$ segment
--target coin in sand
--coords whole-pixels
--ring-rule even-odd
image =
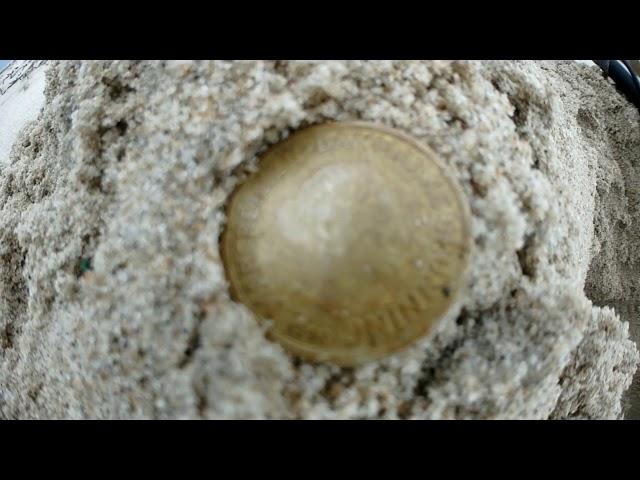
[[[227,210],[228,221],[221,240],[222,255],[233,298],[245,305],[261,319],[270,321],[269,336],[291,352],[305,359],[347,366],[381,358],[406,347],[431,332],[456,299],[464,284],[471,249],[470,218],[465,198],[455,180],[433,151],[403,133],[373,124],[357,122],[321,124],[298,131],[266,152],[260,160],[258,168],[232,195]]]

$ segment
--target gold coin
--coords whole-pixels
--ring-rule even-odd
[[[470,218],[468,207],[460,189],[433,151],[407,136],[392,129],[361,122],[319,124],[299,131],[273,147],[261,158],[257,172],[236,189],[229,202],[226,228],[221,239],[222,255],[233,298],[247,306],[261,319],[271,321],[269,335],[291,352],[308,360],[353,365],[385,356],[405,347],[429,333],[450,307],[463,286],[471,249]]]

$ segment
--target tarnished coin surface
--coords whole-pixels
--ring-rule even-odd
[[[471,249],[470,218],[466,201],[458,185],[432,151],[404,134],[388,128],[360,122],[319,124],[299,131],[266,152],[258,165],[258,171],[236,189],[229,202],[226,227],[221,239],[222,255],[233,298],[247,306],[261,319],[270,321],[269,335],[291,352],[307,360],[352,365],[387,356],[428,334],[451,305],[464,284]]]

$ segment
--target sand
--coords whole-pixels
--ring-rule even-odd
[[[332,62],[115,62],[49,62],[46,71],[45,103],[39,118],[22,129],[9,155],[0,159],[0,418],[402,418],[425,419],[454,418],[618,418],[640,414],[628,390],[640,357],[631,335],[638,336],[639,310],[634,294],[638,277],[640,115],[595,68],[571,62],[364,61]],[[299,127],[329,120],[368,120],[403,130],[436,150],[462,185],[473,215],[474,252],[467,296],[447,317],[435,335],[392,357],[353,369],[309,364],[293,358],[268,339],[250,311],[230,299],[217,241],[224,224],[224,204],[236,184],[256,167],[256,154]]]

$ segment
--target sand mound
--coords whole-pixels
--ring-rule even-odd
[[[640,115],[594,68],[569,62],[60,62],[47,67],[46,104],[40,117],[23,130],[6,162],[0,161],[0,418],[618,418],[638,360],[638,352],[617,312],[637,322],[634,293],[640,280],[638,199],[640,172]],[[467,297],[435,336],[389,359],[352,370],[296,361],[267,339],[250,312],[230,300],[218,248],[226,198],[240,179],[255,166],[256,154],[301,126],[324,121],[361,119],[386,124],[415,136],[439,153],[460,181],[472,209],[475,250]]]

